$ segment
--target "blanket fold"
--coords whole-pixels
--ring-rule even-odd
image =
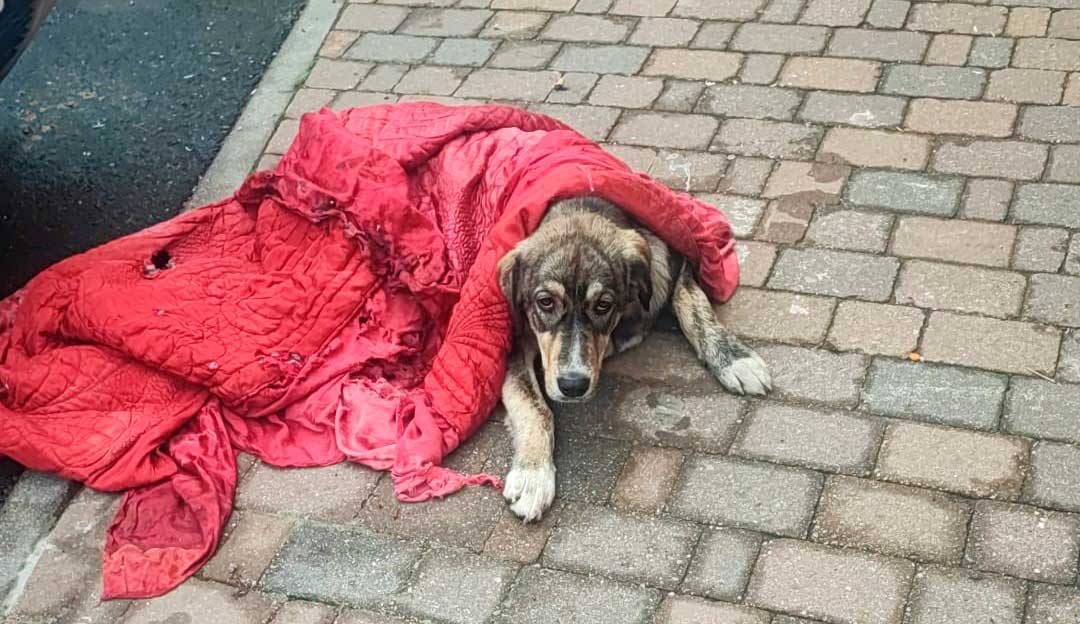
[[[591,193],[617,203],[698,266],[701,284],[717,302],[731,297],[739,276],[730,227],[722,213],[639,174],[555,119],[502,105],[450,108],[432,103],[411,103],[306,114],[297,137],[275,169],[255,174],[231,197],[60,262],[0,303],[0,456],[104,490],[127,492],[109,533],[104,555],[104,598],[159,596],[189,577],[213,554],[231,509],[236,483],[235,452],[244,450],[275,466],[322,466],[348,460],[391,472],[399,500],[420,501],[448,495],[467,485],[500,483],[491,475],[463,475],[442,467],[442,459],[485,422],[497,402],[511,340],[510,316],[495,275],[498,259],[535,229],[553,199]]]

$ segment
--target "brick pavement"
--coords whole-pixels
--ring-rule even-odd
[[[727,212],[739,234],[744,287],[721,313],[734,330],[755,344],[774,372],[776,391],[765,401],[725,396],[670,327],[608,366],[604,394],[590,405],[561,411],[557,439],[559,499],[541,524],[524,527],[508,513],[498,492],[477,488],[429,505],[398,505],[386,478],[355,466],[281,472],[247,459],[228,538],[214,560],[179,590],[159,600],[97,604],[101,530],[114,504],[108,496],[83,491],[63,516],[8,615],[13,621],[350,623],[445,622],[836,624],[1054,624],[1080,622],[1080,302],[1080,0],[973,0],[969,3],[892,0],[380,0],[348,3],[259,165],[272,166],[306,110],[424,99],[456,104],[489,101],[515,103],[565,120],[632,165]],[[506,472],[509,442],[497,417],[451,459],[461,469]]]

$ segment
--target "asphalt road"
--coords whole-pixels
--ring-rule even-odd
[[[0,84],[0,298],[12,293],[39,271],[64,258],[176,215],[209,165],[250,94],[303,7],[305,0],[59,0],[48,20],[10,74]],[[14,468],[0,461],[0,503]]]

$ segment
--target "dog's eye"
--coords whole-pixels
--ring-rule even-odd
[[[548,295],[541,295],[536,299],[536,303],[539,308],[545,312],[549,312],[553,310],[555,306],[555,299]]]
[[[613,305],[611,301],[607,300],[601,300],[596,303],[594,307],[595,312],[600,315],[604,315],[611,311]]]

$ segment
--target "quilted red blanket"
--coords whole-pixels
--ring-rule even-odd
[[[236,488],[235,452],[241,449],[277,466],[317,466],[349,460],[392,473],[397,494],[405,502],[445,496],[470,483],[499,484],[491,475],[462,475],[441,467],[441,460],[486,420],[498,399],[511,337],[508,309],[496,281],[498,259],[535,228],[552,199],[594,193],[618,204],[699,265],[702,284],[717,301],[729,299],[738,281],[731,231],[722,213],[632,171],[594,144],[550,118],[505,106],[451,108],[423,102],[306,115],[293,145],[275,170],[255,174],[231,197],[64,261],[47,270],[0,304],[0,452],[33,469],[53,472],[101,490],[126,492],[109,532],[103,560],[105,598],[154,596],[166,592],[192,574],[215,552]]]

